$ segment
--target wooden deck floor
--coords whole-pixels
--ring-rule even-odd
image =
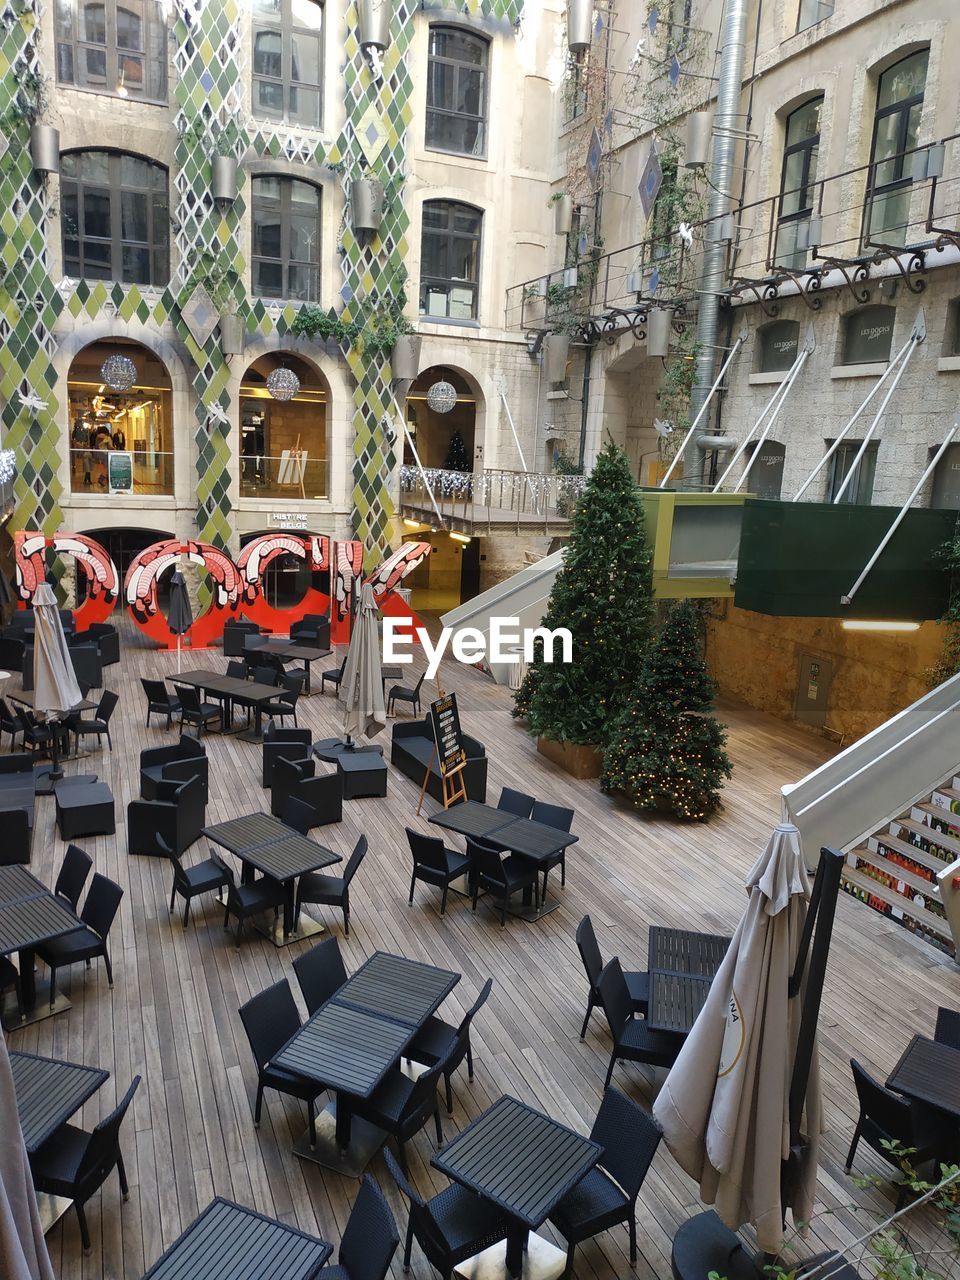
[[[626,967],[643,968],[649,923],[731,932],[743,907],[742,879],[778,815],[778,787],[814,767],[830,749],[790,726],[737,707],[724,707],[735,769],[722,814],[709,825],[684,827],[639,817],[546,763],[509,715],[510,695],[473,670],[447,667],[444,683],[458,692],[464,729],[485,742],[490,759],[489,796],[495,801],[503,784],[521,786],[546,800],[575,805],[580,842],[571,850],[561,908],[535,925],[512,920],[502,932],[492,914],[455,897],[444,920],[437,915],[438,896],[424,886],[407,906],[408,859],[403,826],[415,825],[416,786],[391,770],[388,799],[347,802],[343,824],[323,829],[322,840],[346,854],[362,830],[371,850],[354,885],[352,937],[343,940],[339,917],[320,910],[342,945],[349,969],[378,947],[437,962],[464,975],[444,1010],[454,1021],[490,974],[496,979],[491,999],[474,1024],[475,1083],[455,1077],[455,1115],[444,1123],[448,1137],[505,1091],[587,1130],[600,1099],[609,1039],[598,1014],[584,1043],[577,1039],[586,991],[572,934],[583,913],[592,913],[604,955],[618,953]],[[255,934],[237,952],[213,905],[200,905],[187,932],[167,912],[170,872],[163,861],[126,856],[125,802],[136,793],[138,751],[171,739],[160,727],[145,730],[139,677],[175,671],[176,656],[131,646],[106,683],[121,693],[113,748],[67,770],[98,770],[117,798],[118,835],[84,842],[101,870],[127,889],[113,939],[115,987],[110,991],[102,965],[62,974],[72,1010],[9,1036],[10,1046],[103,1066],[112,1078],[81,1113],[84,1125],[96,1124],[137,1072],[145,1078],[122,1136],[132,1194],[123,1206],[113,1177],[88,1208],[94,1256],[84,1260],[73,1213],[48,1238],[60,1280],[135,1280],[216,1193],[231,1197],[337,1242],[358,1185],[299,1161],[289,1150],[305,1124],[301,1105],[268,1092],[263,1126],[252,1126],[255,1071],[237,1014],[241,1002],[284,975],[294,982],[291,961],[308,943],[278,951]],[[931,1032],[938,1003],[960,1007],[960,969],[895,925],[842,894],[820,1026],[827,1127],[821,1181],[822,1205],[832,1208],[858,1198],[889,1210],[893,1198],[852,1188],[841,1169],[856,1109],[848,1061],[853,1054],[884,1079],[913,1031]],[[673,1229],[699,1206],[695,1188],[661,1147],[640,1198],[640,1276],[667,1278]],[[209,822],[263,806],[259,747],[212,734]],[[625,1233],[617,1230],[580,1249],[575,1274],[605,1280],[629,1275]],[[39,800],[33,869],[51,884],[64,848],[56,834],[52,801]],[[337,731],[335,699],[316,695],[302,702],[302,721],[319,736]],[[425,1131],[409,1147],[414,1181],[424,1194],[441,1182],[428,1163],[433,1149]],[[619,1067],[614,1083],[647,1106],[661,1077],[647,1070]],[[828,1244],[845,1237],[855,1223],[842,1211],[817,1223],[816,1234]],[[407,1215],[379,1158],[373,1165],[404,1229]],[[413,1275],[434,1274],[415,1249]],[[865,1148],[857,1169],[882,1170]]]

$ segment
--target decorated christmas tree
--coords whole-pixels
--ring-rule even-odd
[[[611,443],[600,454],[574,512],[562,567],[556,576],[542,625],[549,630],[566,626],[572,634],[572,663],[560,663],[559,644],[552,664],[544,661],[540,646],[516,698],[514,715],[525,716],[533,733],[547,738],[578,744],[604,744],[613,720],[632,688],[651,635],[652,603],[651,561],[639,493],[625,455]]]
[[[721,780],[731,775],[731,764],[724,748],[727,733],[712,714],[714,687],[701,655],[699,616],[690,601],[675,603],[662,630],[650,648],[633,695],[617,717],[605,753],[601,786],[604,791],[624,793],[637,808],[670,812],[683,819],[704,821],[720,807]]]
[[[456,429],[451,437],[443,469],[461,472],[467,472],[471,471],[471,465],[461,433]]]

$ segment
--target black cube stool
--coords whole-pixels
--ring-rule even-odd
[[[55,791],[57,825],[62,839],[67,841],[86,836],[115,833],[114,798],[107,783],[97,783],[57,785]]]
[[[356,755],[341,755],[337,760],[337,767],[342,779],[344,800],[367,797],[385,797],[387,793],[387,765],[382,756],[368,752]]]

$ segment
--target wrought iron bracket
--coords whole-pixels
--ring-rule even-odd
[[[752,294],[753,300],[759,304],[763,313],[769,317],[774,318],[779,314],[778,293],[777,280],[762,280],[756,281],[743,278],[735,278],[729,292],[731,298],[741,298],[745,293]]]
[[[796,285],[798,295],[808,309],[812,311],[818,311],[822,306],[822,298],[818,295],[821,287],[822,273],[818,270],[797,271],[786,267],[779,267],[780,271],[784,280],[788,279]]]
[[[817,259],[823,263],[823,269],[830,269],[839,271],[854,299],[859,303],[867,303],[870,298],[869,288],[861,287],[865,281],[869,281],[870,275],[868,262],[857,259],[848,260],[830,257],[824,257]]]
[[[646,337],[645,327],[649,308],[644,305],[633,308],[613,308],[595,317],[585,317],[578,331],[579,340],[586,344],[591,345],[602,340],[609,345],[613,345],[621,335],[629,333],[638,341],[644,341]]]
[[[885,261],[892,261],[897,268],[906,287],[914,294],[921,294],[926,287],[926,281],[923,277],[926,271],[925,259],[926,251],[922,249],[897,248],[893,246],[877,244],[871,261],[878,266]],[[906,266],[901,259],[908,255]]]

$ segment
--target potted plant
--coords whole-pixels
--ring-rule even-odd
[[[549,385],[566,382],[566,366],[569,354],[570,334],[562,331],[547,333],[543,345],[543,371],[545,382]]]
[[[19,79],[16,94],[9,110],[7,124],[12,127],[19,123],[28,124],[30,131],[30,153],[34,169],[41,174],[54,174],[59,172],[60,156],[60,136],[57,128],[42,121],[48,107],[47,82],[41,71],[29,71]]]
[[[594,9],[593,0],[567,0],[567,42],[569,51],[576,55],[586,52],[591,46],[594,24]]]
[[[392,0],[358,0],[359,36],[361,48],[366,49],[372,47],[382,51],[390,45],[390,25],[392,14]]]
[[[383,218],[385,189],[383,183],[376,179],[368,176],[360,176],[352,179],[350,190],[351,222],[355,232],[374,234],[379,230]]]
[[[211,160],[211,194],[216,202],[231,203],[236,199],[238,192],[238,176],[239,164],[236,153],[239,138],[237,129],[232,120],[227,126],[217,131],[214,138]]]
[[[672,309],[664,308],[658,308],[648,311],[646,325],[646,339],[647,355],[654,357],[666,357],[669,353],[669,346],[673,314]]]
[[[581,318],[573,306],[578,294],[577,285],[570,286],[555,282],[547,286],[545,303],[546,321],[549,331],[543,342],[543,375],[548,384],[566,382],[566,369],[571,338],[580,331]]]
[[[553,204],[555,219],[555,231],[558,236],[566,236],[572,231],[573,205],[572,197],[567,192],[559,191],[553,193],[549,203]]]
[[[199,284],[203,287],[220,314],[219,326],[221,349],[225,356],[242,355],[244,347],[244,323],[235,294],[235,289],[240,279],[238,273],[231,267],[225,265],[210,252],[200,254],[197,266],[187,282],[185,293],[190,294]]]
[[[398,332],[391,354],[391,365],[394,380],[400,381],[407,380],[412,381],[419,374],[422,337],[411,330],[410,332]]]

